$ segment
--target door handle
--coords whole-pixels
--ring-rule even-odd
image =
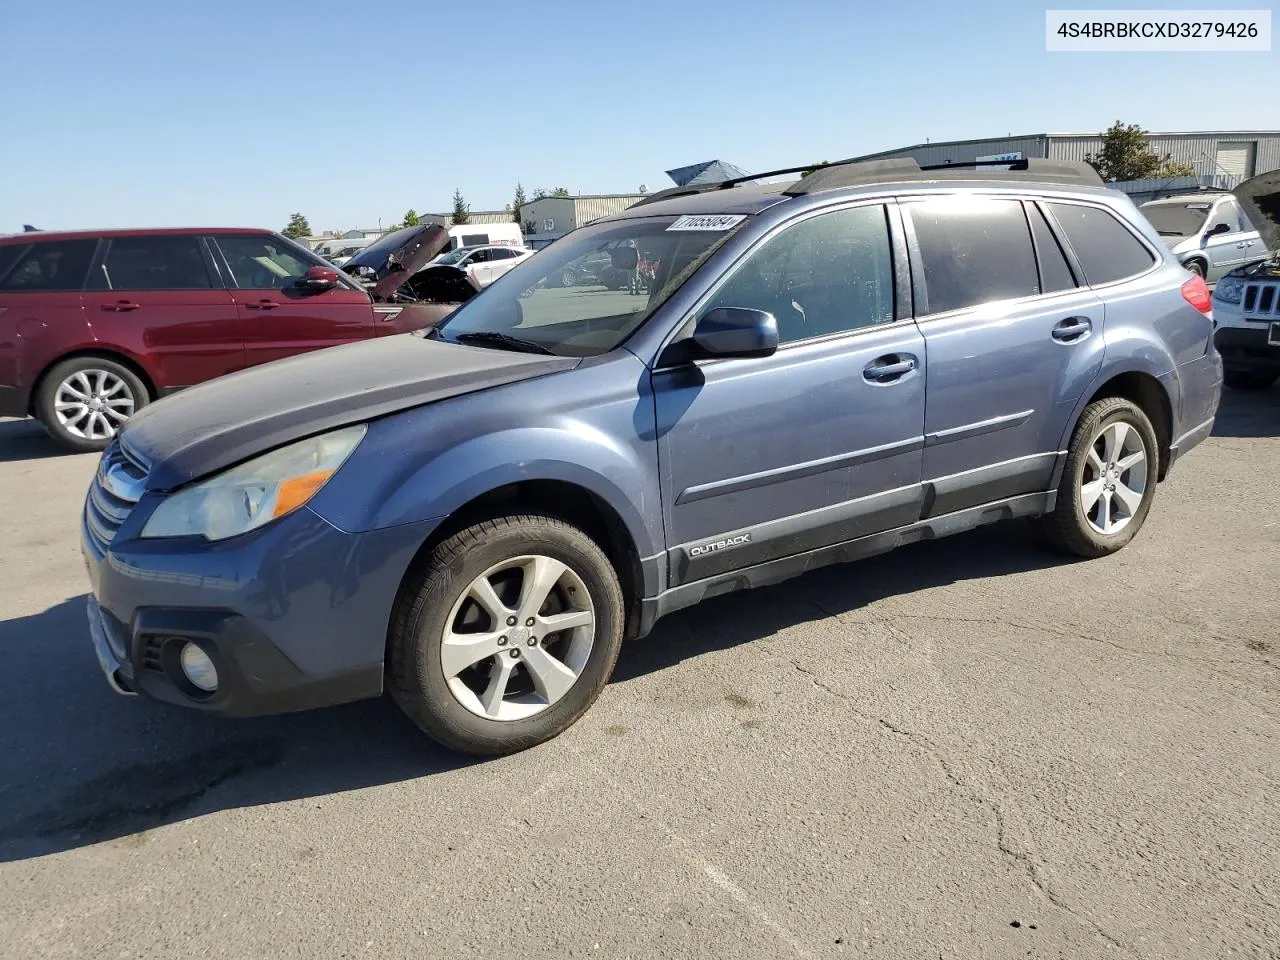
[[[252,309],[264,309],[262,310],[272,309],[280,305],[275,301],[266,298],[256,301],[246,302],[245,306]]]
[[[135,302],[122,300],[114,303],[105,303],[101,305],[101,309],[114,312],[124,312],[139,309],[141,305]]]
[[[915,358],[890,355],[878,358],[866,366],[863,373],[864,378],[870,382],[882,384],[895,382],[916,368]]]
[[[1053,328],[1052,335],[1055,340],[1066,343],[1077,342],[1091,332],[1091,320],[1086,317],[1069,317],[1061,321]]]

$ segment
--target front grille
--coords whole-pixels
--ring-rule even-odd
[[[100,550],[105,551],[142,494],[148,471],[145,461],[122,444],[117,437],[104,452],[86,498],[84,517],[88,533]]]
[[[1270,319],[1280,315],[1280,284],[1262,284],[1255,283],[1246,285],[1242,302],[1242,308],[1248,319]]]

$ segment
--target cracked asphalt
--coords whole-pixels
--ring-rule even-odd
[[[1040,550],[1019,524],[991,528],[711,602],[663,621],[653,635],[625,650],[613,682],[581,723],[559,739],[521,755],[483,763],[457,759],[430,745],[384,701],[257,721],[224,721],[110,694],[86,640],[76,518],[94,458],[58,455],[33,423],[0,422],[0,654],[0,957],[495,957],[1280,958],[1280,492],[1280,389],[1261,395],[1227,394],[1214,436],[1175,468],[1138,540],[1116,557],[1070,564]]]

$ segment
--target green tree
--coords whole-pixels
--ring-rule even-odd
[[[567,198],[571,196],[569,191],[566,187],[557,187],[551,192],[551,196],[559,198]]]
[[[548,192],[545,188],[539,187],[534,189],[532,199],[537,200],[542,199],[548,196]]]
[[[406,227],[419,225],[421,221],[418,213],[411,207],[405,214],[401,225]]]
[[[1095,168],[1103,180],[1110,182],[1194,176],[1196,172],[1191,165],[1172,161],[1170,154],[1158,155],[1152,149],[1146,133],[1139,125],[1127,125],[1118,120],[1101,135],[1102,145],[1098,153],[1087,155],[1084,160]]]
[[[456,225],[462,225],[469,223],[469,207],[466,203],[461,193],[460,189],[455,189],[455,193],[453,199],[453,206],[452,223]]]
[[[311,229],[307,219],[302,213],[295,213],[290,216],[287,226],[281,231],[283,235],[291,239],[298,239],[311,236]]]
[[[526,235],[534,234],[537,233],[537,226],[534,220],[525,220],[522,225],[522,232]]]
[[[518,182],[516,187],[512,205],[512,218],[514,222],[521,223],[521,207],[528,201],[521,183]]]

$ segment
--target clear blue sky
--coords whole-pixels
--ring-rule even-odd
[[[664,169],[719,157],[752,171],[847,156],[925,141],[1053,131],[1098,131],[1118,118],[1156,130],[1280,127],[1278,54],[1051,54],[1044,51],[1044,5],[1024,2],[958,3],[951,0],[865,4],[845,0],[731,3],[492,0],[485,2],[271,2],[172,0],[12,0],[0,34],[5,94],[0,100],[0,229],[183,224],[283,226],[291,211],[302,211],[316,230],[393,223],[407,210],[446,210],[457,186],[474,209],[501,207],[517,183],[588,193],[666,187]],[[1113,7],[1208,7],[1165,0],[1161,4],[1113,3]]]

